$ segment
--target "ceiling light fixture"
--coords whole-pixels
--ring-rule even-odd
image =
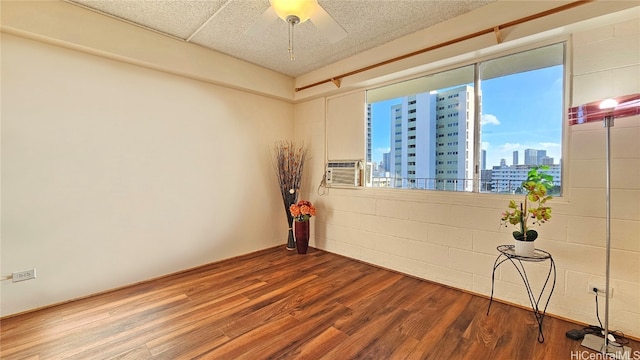
[[[289,44],[288,51],[290,55],[290,60],[294,61],[295,59],[293,41],[293,35],[294,26],[298,24],[303,23],[309,19],[316,10],[318,6],[317,0],[269,0],[272,7],[278,16],[283,20],[289,24]]]

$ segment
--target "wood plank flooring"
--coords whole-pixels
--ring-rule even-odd
[[[580,326],[548,316],[544,321],[545,343],[537,343],[537,325],[531,312],[516,307],[494,302],[490,315],[486,315],[488,299],[372,266],[340,256],[310,248],[306,256],[288,251],[282,246],[235,258],[137,285],[42,310],[3,319],[0,325],[0,358],[4,360],[21,359],[348,359],[578,359],[571,352],[588,350],[564,336],[566,331]],[[639,350],[638,342],[631,342],[632,350]]]

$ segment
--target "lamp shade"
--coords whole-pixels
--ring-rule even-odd
[[[607,99],[604,101],[597,101],[573,107],[568,109],[568,114],[569,124],[572,125],[595,121],[602,121],[605,116],[612,116],[616,118],[631,116],[640,115],[640,94],[629,94],[631,95],[619,96],[614,99]]]
[[[269,0],[271,5],[275,11],[278,16],[282,19],[286,21],[286,18],[291,15],[297,16],[299,18],[299,22],[302,23],[310,18],[313,13],[318,5],[317,0]]]

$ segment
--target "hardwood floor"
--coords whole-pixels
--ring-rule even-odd
[[[579,343],[565,337],[565,331],[580,326],[550,317],[544,319],[545,344],[537,343],[537,325],[530,311],[494,302],[490,316],[486,315],[488,299],[382,269],[333,254],[309,248],[309,254],[301,255],[277,247],[96,296],[2,320],[0,332],[0,359],[352,359],[579,359],[571,353],[586,351]],[[637,341],[631,343],[632,350],[639,350]]]

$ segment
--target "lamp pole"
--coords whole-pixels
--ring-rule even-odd
[[[602,120],[606,131],[605,138],[606,172],[606,211],[605,278],[605,320],[601,334],[586,334],[581,345],[590,349],[601,352],[605,358],[630,358],[631,349],[627,346],[617,343],[617,341],[609,331],[609,300],[611,293],[610,277],[611,235],[611,139],[610,128],[614,126],[614,119],[626,116],[640,115],[640,94],[633,94],[615,98],[605,99],[598,104],[594,103],[582,105],[571,109],[569,116],[574,118],[572,125],[593,121]],[[595,111],[594,107],[598,108],[602,111]],[[599,336],[604,334],[604,340]],[[619,102],[624,105],[619,106]]]
[[[606,151],[606,258],[605,265],[606,269],[605,286],[605,312],[604,335],[604,345],[602,351],[603,354],[607,354],[609,341],[608,337],[609,333],[609,303],[610,281],[610,240],[611,242],[610,233],[610,222],[611,218],[610,213],[610,192],[611,187],[610,180],[610,164],[611,160],[610,147],[610,129],[614,124],[614,115],[606,115],[603,120],[603,126],[606,127],[606,145],[605,143]]]

